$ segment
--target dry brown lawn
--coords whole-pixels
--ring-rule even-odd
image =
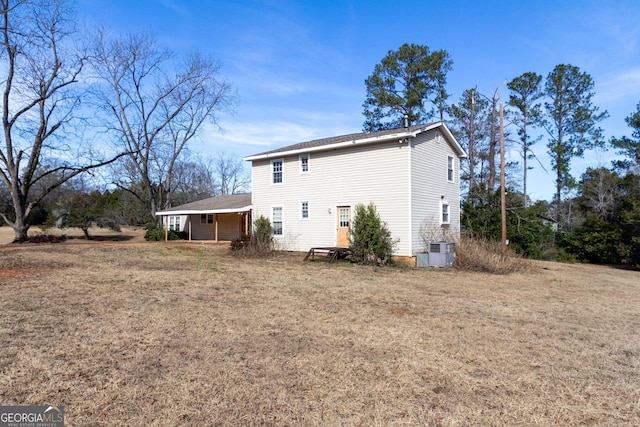
[[[63,404],[68,426],[299,426],[640,426],[640,273],[598,266],[539,263],[533,273],[498,276],[439,270],[375,269],[347,264],[303,263],[299,254],[263,259],[239,259],[228,255],[226,246],[174,242],[85,245],[70,244],[14,246],[0,250],[0,405]]]

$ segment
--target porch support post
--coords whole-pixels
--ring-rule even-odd
[[[166,216],[162,216],[162,222],[164,227],[165,237],[165,242],[168,241],[168,217]]]
[[[192,226],[191,215],[188,215],[188,240],[191,241],[192,239]]]
[[[218,242],[218,215],[216,212],[214,219],[215,217],[215,241]]]

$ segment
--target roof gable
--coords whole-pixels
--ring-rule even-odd
[[[460,157],[466,157],[466,154],[453,135],[443,122],[436,122],[432,123],[411,126],[407,128],[402,128],[392,129],[375,132],[362,132],[303,142],[268,151],[243,158],[248,161],[278,157],[284,155],[291,155],[317,151],[321,151],[360,144],[368,144],[386,141],[408,137],[414,137],[419,134],[434,129],[440,129],[444,134]]]

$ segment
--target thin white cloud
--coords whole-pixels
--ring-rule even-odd
[[[189,10],[181,4],[177,2],[174,0],[160,0],[160,2],[163,6],[180,15],[185,16],[185,17],[190,15]]]
[[[274,120],[267,117],[259,121],[239,120],[223,124],[224,129],[221,133],[214,126],[206,126],[200,138],[202,151],[212,152],[232,150],[247,155],[297,143],[360,131],[360,124],[353,121],[351,117],[338,114],[332,115],[310,111],[293,111],[287,112],[281,111],[281,116],[289,119]]]
[[[628,69],[604,79],[604,81],[598,82],[597,101],[604,103],[611,103],[632,99],[637,101],[640,100],[640,67],[635,68]]]

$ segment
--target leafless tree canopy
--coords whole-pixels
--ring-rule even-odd
[[[0,178],[9,191],[14,211],[12,216],[2,214],[2,219],[14,229],[16,241],[26,237],[29,215],[33,207],[49,193],[76,175],[109,162],[92,160],[85,144],[70,133],[70,124],[78,125],[78,109],[80,101],[80,90],[79,79],[85,68],[88,57],[75,49],[72,43],[73,23],[70,10],[63,1],[25,0],[18,1],[0,0],[0,83],[3,87],[2,106],[3,141],[0,145]]]
[[[146,198],[151,216],[160,208],[171,206],[175,189],[173,176],[180,158],[190,142],[200,133],[206,121],[217,127],[217,113],[230,106],[233,100],[231,85],[219,77],[221,65],[198,54],[190,55],[178,62],[173,53],[159,47],[155,36],[144,33],[129,34],[121,37],[111,37],[102,30],[95,43],[95,72],[103,83],[98,90],[101,108],[107,115],[110,131],[117,136],[118,143],[126,151],[131,152],[127,166],[133,169],[135,179],[142,182],[147,194],[139,196]],[[127,188],[128,183],[118,183]]]
[[[234,155],[223,153],[219,153],[211,162],[212,175],[214,179],[217,194],[235,194],[248,191],[250,183],[250,178],[242,159]]]

